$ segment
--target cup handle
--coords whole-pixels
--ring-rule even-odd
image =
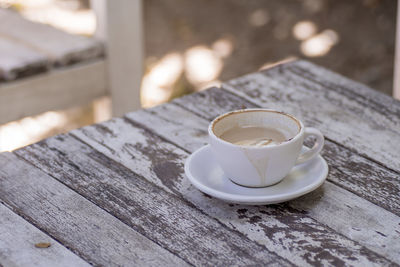
[[[307,127],[305,128],[304,139],[305,139],[310,136],[314,136],[316,137],[316,141],[311,149],[307,151],[302,153],[298,158],[295,165],[303,163],[312,159],[319,154],[319,153],[322,149],[324,145],[324,137],[321,132],[317,129],[315,128]]]

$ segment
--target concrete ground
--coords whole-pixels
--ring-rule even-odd
[[[223,59],[223,67],[218,79],[224,81],[259,69],[263,64],[280,60],[293,56],[306,59],[335,71],[385,93],[390,95],[392,86],[396,12],[396,0],[289,0],[279,1],[253,0],[249,1],[239,0],[203,0],[199,1],[189,0],[144,0],[144,10],[147,58],[158,59],[173,51],[183,53],[189,49],[200,44],[210,47],[220,39],[229,40],[233,46],[232,53]],[[295,38],[296,24],[299,37]]]

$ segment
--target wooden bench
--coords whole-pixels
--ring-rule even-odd
[[[98,19],[98,27],[95,38],[73,35],[64,32],[47,25],[32,22],[24,19],[18,13],[0,8],[0,124],[51,110],[63,109],[88,103],[98,97],[110,94],[112,98],[112,107],[113,115],[117,116],[136,109],[140,107],[140,84],[142,73],[142,58],[141,1],[122,0],[112,5],[103,0],[97,0],[92,3]]]

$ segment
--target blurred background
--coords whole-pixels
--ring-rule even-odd
[[[393,75],[396,17],[396,0],[286,0],[282,1],[272,0],[213,0],[145,0],[142,7],[144,43],[144,73],[141,89],[141,102],[144,107],[150,107],[170,100],[175,97],[201,90],[211,86],[217,86],[223,81],[267,67],[277,62],[299,58],[305,59],[330,69],[367,85],[386,94],[391,94],[393,82]],[[53,110],[0,125],[0,151],[8,151],[75,128],[109,119],[111,114],[109,97],[103,96],[89,103],[64,110]],[[69,34],[92,37],[96,29],[96,17],[89,0],[0,0],[0,8],[16,12],[27,20],[50,25]],[[26,79],[38,73],[23,71],[11,79],[0,78],[0,89],[20,79]],[[2,55],[0,51],[0,64],[4,59]],[[0,42],[3,37],[0,31]]]

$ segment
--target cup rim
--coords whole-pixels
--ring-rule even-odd
[[[220,115],[213,119],[210,123],[208,128],[208,132],[210,136],[223,143],[235,147],[243,147],[247,149],[266,149],[276,147],[281,147],[288,144],[293,142],[299,138],[304,131],[304,126],[302,122],[292,115],[284,112],[272,109],[258,108],[252,108],[248,109],[241,109],[228,112]],[[248,112],[272,112],[289,117],[291,119],[298,125],[299,129],[295,136],[289,139],[277,144],[272,144],[268,146],[257,147],[253,146],[245,145],[240,145],[231,143],[222,139],[214,133],[214,128],[215,124],[224,118],[231,115],[239,113],[246,113]]]

